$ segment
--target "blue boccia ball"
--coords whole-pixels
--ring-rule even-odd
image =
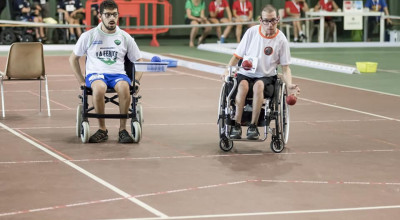
[[[151,62],[161,62],[161,58],[158,56],[154,56],[151,58]]]

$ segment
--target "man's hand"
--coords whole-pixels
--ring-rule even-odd
[[[223,74],[220,75],[222,81],[225,82],[226,77],[229,75],[229,71],[230,70],[226,69]]]
[[[287,85],[288,91],[288,95],[290,95],[294,94],[295,96],[299,96],[300,94],[300,88],[297,86],[299,85],[293,84],[289,85]]]

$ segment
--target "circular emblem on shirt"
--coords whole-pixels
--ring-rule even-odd
[[[273,48],[271,47],[266,47],[264,50],[265,55],[269,56],[270,55],[273,53]]]
[[[121,41],[120,40],[116,40],[113,42],[117,45],[120,45],[121,43]]]

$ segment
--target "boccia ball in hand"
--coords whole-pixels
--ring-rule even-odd
[[[246,70],[251,70],[252,68],[252,62],[248,60],[246,60],[242,62],[242,68]]]
[[[158,56],[154,56],[151,58],[151,62],[161,62],[161,58]]]
[[[297,97],[293,94],[288,96],[287,95],[286,101],[288,105],[295,105],[296,101],[297,101]]]

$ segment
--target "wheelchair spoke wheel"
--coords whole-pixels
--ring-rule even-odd
[[[131,123],[131,127],[132,137],[134,141],[134,143],[139,143],[141,139],[142,135],[142,132],[140,123],[137,121],[132,121]]]
[[[281,95],[281,99],[279,109],[279,115],[278,115],[280,127],[280,135],[281,133],[280,139],[283,140],[284,144],[287,144],[289,136],[290,120],[290,115],[289,106],[286,102],[287,92],[286,86],[284,83],[282,86]]]
[[[273,139],[270,144],[271,150],[276,153],[279,153],[283,151],[284,149],[284,142],[282,140],[278,139]]]
[[[13,43],[17,40],[17,38],[13,30],[9,29],[6,29],[2,30],[2,31],[0,35],[0,40],[4,43],[2,44],[9,45]]]
[[[141,104],[142,103],[138,103],[136,107],[136,115],[139,123],[142,125],[144,121],[143,112],[143,108]]]
[[[226,83],[224,83],[221,89],[220,97],[219,101],[218,118],[218,123],[219,135],[221,139],[226,137],[227,135],[226,133],[225,135],[226,120],[227,116],[226,114],[227,100],[226,102],[227,96],[227,88]]]
[[[83,121],[85,122],[82,122],[81,127],[81,139],[82,143],[88,143],[89,139],[90,131],[90,127],[88,122],[87,121]]]
[[[83,105],[81,104],[79,104],[77,108],[76,115],[76,133],[77,137],[80,137],[81,135],[81,125],[83,120],[82,119],[82,113]]]
[[[225,137],[223,138],[221,138],[220,141],[219,145],[221,150],[226,151],[224,152],[229,152],[233,147],[233,141],[229,140]]]

